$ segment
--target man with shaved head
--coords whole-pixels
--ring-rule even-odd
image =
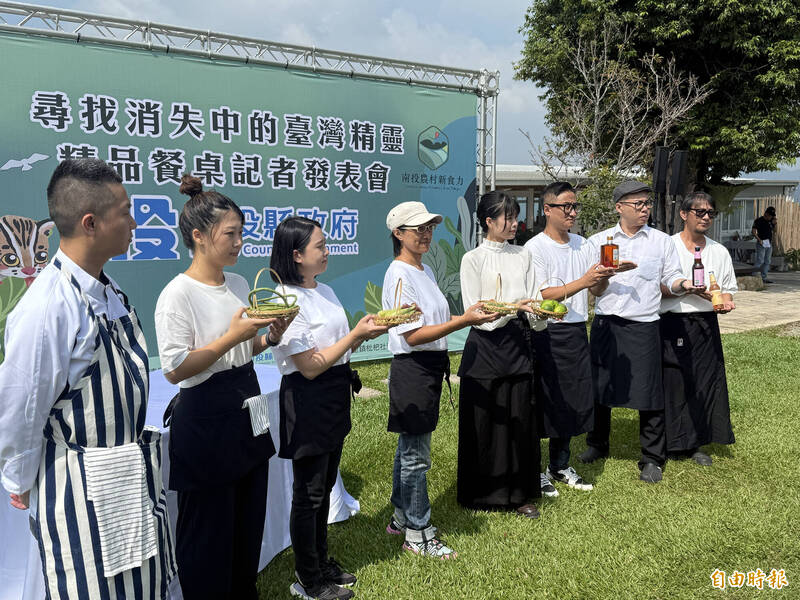
[[[31,526],[39,545],[48,599],[165,598],[175,567],[160,465],[160,433],[145,426],[149,369],[144,337],[136,314],[117,285],[102,269],[108,260],[127,251],[136,225],[130,214],[131,205],[118,173],[101,160],[65,160],[55,170],[47,190],[49,212],[60,235],[59,250],[6,320],[5,359],[0,369],[0,478],[14,508],[31,510]]]

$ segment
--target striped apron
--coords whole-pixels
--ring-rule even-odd
[[[43,431],[44,443],[41,463],[31,500],[33,525],[40,551],[48,599],[166,599],[169,580],[177,573],[162,481],[160,435],[157,430],[144,429],[149,381],[148,361],[144,337],[137,315],[121,294],[129,314],[115,320],[96,315],[77,281],[57,258],[53,263],[69,281],[82,300],[96,330],[95,349],[91,364],[73,388],[67,387],[55,402]],[[109,547],[105,539],[101,542],[95,502],[87,500],[87,453],[98,448],[113,448],[136,443],[141,450],[144,468],[141,487],[139,521],[143,512],[152,511],[157,552],[137,566],[106,578],[101,546]],[[101,524],[112,529],[119,524],[113,521]]]

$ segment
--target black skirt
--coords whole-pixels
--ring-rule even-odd
[[[214,374],[207,380],[191,388],[182,388],[167,410],[164,421],[170,424],[169,448],[170,464],[169,489],[183,491],[195,490],[235,482],[260,464],[266,464],[275,451],[270,432],[254,437],[249,412],[243,405],[244,400],[261,393],[252,361],[247,364]]]
[[[540,436],[560,438],[575,436],[592,430],[594,422],[594,393],[588,337],[585,323],[549,324],[545,330],[534,331],[532,336],[536,359],[535,370],[535,387],[539,412]]]
[[[307,379],[298,371],[282,377],[280,389],[280,449],[279,454],[280,458],[295,459],[323,454],[335,449],[341,444],[351,428],[350,408],[351,398],[351,386],[354,374],[348,363],[330,368],[312,380]]]
[[[450,363],[447,351],[417,351],[406,354],[395,355],[391,361],[389,380],[389,406],[388,431],[397,433],[418,434],[428,433],[434,431],[438,423],[443,379],[450,374]]]
[[[731,444],[735,442],[730,419],[729,399],[720,331],[716,314],[712,312],[694,313],[667,313],[662,315],[661,324],[667,451],[672,452],[695,449],[710,443]]]
[[[613,316],[596,316],[591,326],[590,348],[596,399],[600,404],[610,407],[622,407],[648,411],[664,409],[661,367],[661,351],[659,322],[637,322]]]
[[[459,373],[460,377],[457,500],[463,506],[480,509],[502,509],[518,506],[540,496],[540,454],[533,392],[530,332],[526,321],[516,319],[493,332],[472,328],[467,339]]]

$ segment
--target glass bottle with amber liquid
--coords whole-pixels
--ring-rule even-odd
[[[705,287],[705,281],[704,266],[701,259],[701,249],[699,246],[695,246],[694,253],[694,262],[692,268],[692,285],[695,287]]]
[[[612,236],[607,236],[607,243],[601,246],[601,265],[604,267],[608,267],[619,268],[619,249],[618,245],[614,244],[612,240]]]
[[[721,290],[716,280],[716,278],[713,272],[709,272],[709,281],[710,285],[708,290],[712,296],[712,306],[715,311],[724,310],[724,303]]]

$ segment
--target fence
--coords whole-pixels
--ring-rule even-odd
[[[767,207],[774,206],[776,210],[777,224],[774,243],[774,254],[783,255],[789,248],[800,249],[800,204],[785,196],[759,197],[754,204],[754,219],[764,214]]]

